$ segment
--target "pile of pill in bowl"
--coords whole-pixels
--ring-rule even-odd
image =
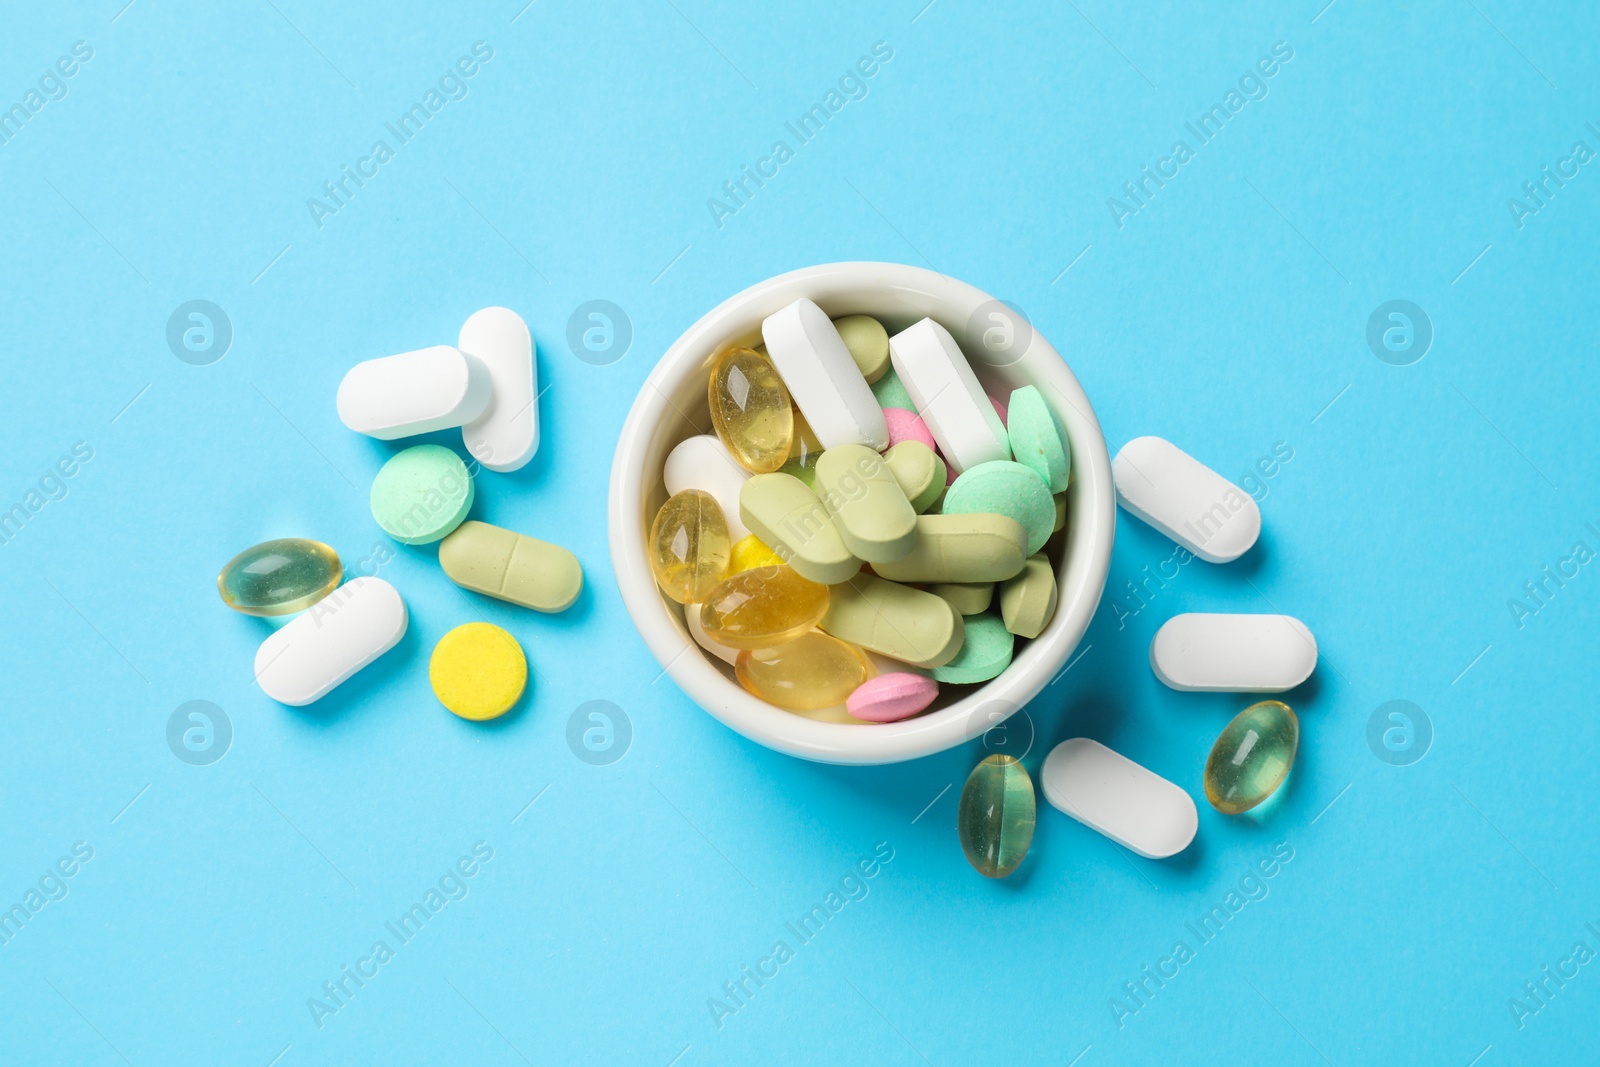
[[[877,319],[859,314],[833,321],[812,300],[800,299],[764,319],[760,347],[726,347],[714,354],[707,369],[707,401],[714,434],[689,437],[671,449],[661,475],[668,495],[649,529],[647,554],[659,588],[683,607],[685,627],[705,652],[730,666],[740,686],[776,708],[809,715],[841,708],[837,722],[883,723],[905,720],[930,708],[944,686],[976,686],[996,677],[1011,664],[1017,642],[1043,633],[1058,606],[1054,565],[1066,527],[1071,445],[1039,389],[1027,385],[1000,399],[988,396],[951,333],[928,317],[891,336]]]

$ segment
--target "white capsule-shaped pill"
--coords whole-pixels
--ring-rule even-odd
[[[1158,860],[1175,854],[1189,846],[1199,826],[1195,802],[1182,788],[1095,741],[1087,738],[1074,738],[1057,745],[1047,757],[1040,771],[1040,786],[1047,800],[1057,809],[1142,856]]]
[[[1214,563],[1229,563],[1253,546],[1260,534],[1261,518],[1257,503],[1242,489],[1163,438],[1148,436],[1128,441],[1113,460],[1112,471],[1119,501],[1126,510],[1171,538],[1203,560]]]
[[[351,429],[383,441],[461,426],[479,417],[490,403],[492,388],[490,372],[480,361],[452,347],[443,345],[366,361],[353,366],[342,379],[337,394],[337,409],[342,422]]]
[[[731,455],[725,445],[715,435],[702,435],[688,438],[676,445],[668,455],[663,468],[663,479],[667,493],[671,496],[688,489],[698,489],[711,495],[720,506],[727,526],[730,542],[736,542],[751,533],[740,516],[740,493],[744,484],[751,476]]]
[[[732,666],[736,661],[740,650],[724,645],[711,639],[704,629],[700,618],[701,604],[685,604],[683,610],[686,628],[695,642],[703,649]]]
[[[768,355],[794,401],[824,449],[859,443],[880,451],[889,446],[886,419],[871,389],[830,318],[812,300],[802,298],[763,320],[762,332]]]
[[[896,373],[951,468],[958,474],[983,462],[1012,459],[1004,425],[953,336],[941,324],[926,318],[890,338],[891,360]]]
[[[347,582],[265,639],[255,658],[255,677],[263,692],[272,699],[293,707],[313,703],[397,644],[407,629],[408,613],[402,598],[391,584],[377,577],[361,576]]]
[[[1176,690],[1257,693],[1284,692],[1305,682],[1316,666],[1318,651],[1314,636],[1301,621],[1288,615],[1186,613],[1171,618],[1158,630],[1150,646],[1151,669],[1164,684]]]
[[[538,389],[531,332],[519,314],[502,307],[489,307],[474,313],[462,327],[457,347],[482,362],[492,383],[492,399],[480,414],[463,426],[463,442],[469,453],[484,467],[495,472],[512,472],[529,463],[539,445]]]

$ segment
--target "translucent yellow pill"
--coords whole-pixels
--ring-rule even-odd
[[[479,721],[496,718],[510,710],[522,695],[527,682],[527,661],[519,643],[506,630],[488,623],[474,622],[457,627],[443,636],[434,649],[429,666],[430,683],[438,699],[448,710],[465,719]]]
[[[789,459],[794,429],[793,410],[789,394],[780,376],[767,360],[749,348],[729,349],[718,356],[712,368],[708,388],[708,401],[714,430],[737,462],[753,473],[768,473],[778,470]]]
[[[788,641],[811,629],[827,611],[830,597],[828,587],[806,580],[786,565],[759,568],[731,575],[710,591],[701,606],[700,621],[708,637],[721,644],[738,649],[766,648]]]
[[[702,601],[713,587],[727,575],[731,551],[726,521],[716,500],[703,490],[687,489],[670,497],[655,516],[650,533],[649,554],[653,575],[664,592],[675,601],[686,604]]]
[[[774,647],[741,651],[735,665],[736,678],[744,688],[756,696],[786,710],[807,711],[840,705],[871,675],[871,666],[864,653],[854,646],[817,631],[810,631]]]
[[[784,563],[783,559],[756,536],[752,534],[743,538],[732,546],[729,573],[734,574],[766,566],[778,566]]]

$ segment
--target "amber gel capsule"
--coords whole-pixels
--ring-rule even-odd
[[[1010,755],[994,754],[981,761],[969,775],[959,801],[957,827],[964,854],[973,867],[986,877],[1001,878],[1013,872],[1022,861],[1031,845],[1036,819],[1036,802],[1033,784],[1023,765]]]
[[[701,605],[700,623],[711,640],[733,648],[753,649],[770,647],[793,639],[814,627],[827,611],[830,600],[828,587],[806,580],[787,565],[760,567],[731,575],[710,591]]]
[[[284,538],[263,542],[241,552],[225,565],[218,577],[218,589],[223,602],[236,611],[255,616],[279,616],[299,611],[319,601],[339,585],[342,574],[341,560],[332,548],[318,541],[295,538]]]
[[[738,463],[753,473],[771,473],[782,467],[789,460],[794,430],[793,409],[788,391],[773,366],[752,349],[736,348],[722,353],[713,364],[708,387],[708,402],[715,432]]]
[[[790,641],[768,648],[740,651],[735,666],[736,677],[744,688],[757,697],[785,710],[810,711],[842,704],[870,675],[872,666],[859,648],[817,631],[809,631]]]
[[[688,489],[671,496],[656,515],[649,536],[649,557],[653,575],[664,592],[675,601],[686,604],[700,602],[728,573],[731,550],[726,522],[715,499],[703,490]]]
[[[1280,787],[1292,767],[1298,747],[1299,729],[1296,714],[1280,701],[1267,700],[1248,707],[1230,722],[1215,742],[1206,764],[1204,786],[1207,798],[1218,811],[1227,814],[1239,814],[1261,804]]]

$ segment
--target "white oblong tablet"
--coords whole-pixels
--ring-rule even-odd
[[[831,319],[813,302],[803,297],[763,320],[762,332],[769,358],[781,377],[794,402],[825,449],[847,444],[862,444],[880,451],[888,447],[888,431],[884,413]]]
[[[663,479],[668,496],[674,495],[686,489],[699,489],[711,495],[721,507],[731,542],[736,542],[751,533],[740,517],[740,493],[745,482],[752,476],[738,463],[715,435],[702,435],[685,439],[672,449],[664,464]]]
[[[391,584],[377,577],[363,576],[348,581],[267,638],[260,647],[255,660],[255,678],[266,695],[281,703],[295,707],[313,703],[398,643],[408,627],[408,614],[404,602]]]
[[[483,467],[496,472],[512,472],[527,464],[537,450],[539,439],[537,384],[531,333],[521,316],[504,307],[488,307],[472,314],[461,329],[458,348],[481,361],[492,384],[492,398],[480,415],[463,425],[463,441],[468,451]]]
[[[1045,796],[1055,808],[1146,858],[1161,859],[1186,849],[1198,829],[1198,813],[1193,799],[1182,788],[1089,738],[1074,738],[1057,745],[1047,757],[1040,771],[1040,785]]]
[[[337,394],[337,409],[342,422],[351,429],[383,441],[461,426],[480,416],[490,402],[491,378],[483,363],[450,346],[436,346],[366,361],[351,368],[342,379]]]
[[[1224,563],[1236,559],[1254,544],[1260,533],[1261,517],[1257,503],[1243,490],[1164,439],[1147,435],[1126,443],[1113,460],[1112,471],[1119,501],[1124,508],[1207,562]]]
[[[1301,621],[1288,615],[1186,613],[1173,617],[1160,627],[1150,646],[1150,662],[1155,675],[1168,687],[1182,691],[1211,691],[1251,693],[1281,693],[1302,684],[1315,669],[1318,653],[1315,637]]]
[[[735,664],[740,650],[713,641],[706,633],[700,619],[701,604],[687,604],[683,606],[685,625],[694,641],[703,649],[731,665]]]
[[[896,373],[950,466],[957,474],[984,462],[1012,459],[1005,428],[952,334],[937,322],[927,317],[890,338],[891,360]]]

